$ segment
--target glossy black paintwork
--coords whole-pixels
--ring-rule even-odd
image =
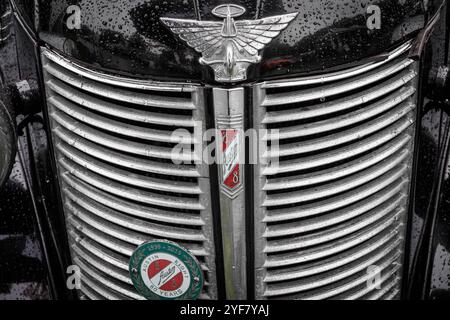
[[[249,10],[247,18],[254,18],[257,10],[256,2],[264,5],[257,16],[264,16],[296,10],[287,4],[299,2],[318,10],[321,16],[311,14],[311,19],[302,18],[301,23],[309,30],[317,30],[297,41],[291,48],[276,41],[263,52],[265,62],[250,70],[250,80],[281,75],[285,77],[296,73],[301,74],[347,63],[353,63],[389,48],[398,40],[391,36],[404,12],[411,13],[408,22],[414,17],[422,17],[427,20],[435,11],[440,1],[428,1],[428,12],[422,7],[423,1],[393,0],[377,1],[389,4],[385,18],[392,23],[381,33],[369,34],[358,28],[366,1],[341,1],[342,11],[330,5],[338,1],[199,1],[196,10],[191,0],[186,1],[188,9],[178,1],[155,7],[160,1],[140,1],[139,10],[135,10],[137,1],[46,1],[14,0],[23,23],[14,22],[16,33],[10,42],[13,52],[0,48],[0,67],[10,84],[24,79],[35,80],[42,85],[38,55],[38,49],[43,41],[86,63],[114,72],[149,78],[212,81],[210,72],[196,63],[198,56],[159,25],[158,15],[178,17],[210,19],[209,12],[218,3],[231,2],[244,4]],[[41,95],[35,114],[19,115],[22,162],[17,161],[9,182],[0,193],[0,251],[0,274],[6,274],[0,280],[0,298],[27,298],[40,299],[73,297],[65,288],[65,267],[69,264],[68,249],[51,149],[45,104]],[[445,25],[436,32],[422,59],[422,98],[420,120],[417,169],[414,192],[411,201],[414,205],[410,221],[407,254],[407,280],[404,286],[411,289],[405,298],[448,297],[448,284],[450,241],[449,235],[450,171],[447,163],[438,202],[434,201],[431,191],[438,182],[434,173],[442,159],[438,155],[443,146],[439,138],[447,118],[442,110],[449,107],[442,103],[446,95],[435,95],[433,88],[435,68],[449,61],[444,58],[449,52]],[[81,32],[67,31],[64,26],[66,5],[80,3],[95,3],[102,11],[101,20],[87,24]],[[123,23],[122,29],[111,26],[117,19],[126,20],[124,16],[133,18],[139,29],[138,40],[133,44],[121,36],[129,26]],[[424,24],[422,19],[419,24],[407,24],[405,28],[413,35]],[[424,221],[434,214],[434,228],[426,228]],[[26,295],[20,295],[14,290],[28,283],[30,289],[22,290]],[[350,8],[358,8],[353,17],[347,18]],[[431,204],[437,208],[433,213],[428,208]],[[327,26],[317,25],[322,18]],[[285,3],[287,7],[280,9],[279,3]],[[120,9],[107,10],[114,5]],[[153,40],[143,44],[142,39]],[[16,266],[12,273],[11,262]],[[37,25],[38,33],[32,34]]]
[[[412,221],[410,257],[410,284],[410,297],[415,299],[432,298],[450,298],[450,217],[449,212],[450,194],[449,163],[442,153],[445,147],[443,138],[448,132],[446,125],[450,120],[449,116],[441,109],[449,107],[435,101],[428,101],[426,107],[430,109],[424,114],[422,119],[417,178],[413,215],[411,217]],[[443,173],[439,169],[441,165],[446,168]],[[442,176],[443,180],[439,181]],[[439,186],[440,190],[436,191]]]
[[[450,134],[449,129],[450,117],[444,110],[450,107],[437,101],[429,100],[426,105],[428,109],[422,119],[420,150],[418,164],[417,185],[411,237],[410,266],[410,297],[416,299],[428,298],[433,299],[450,299],[450,200],[450,153],[448,135]]]
[[[72,57],[112,72],[163,80],[171,79],[213,82],[213,76],[210,68],[199,64],[198,60],[201,55],[178,39],[159,21],[159,17],[167,17],[208,20],[218,20],[210,13],[214,7],[223,3],[234,3],[244,6],[248,11],[239,19],[252,19],[299,11],[297,18],[271,43],[261,52],[262,62],[249,68],[249,81],[303,74],[336,68],[382,53],[405,39],[417,33],[436,10],[441,1],[401,0],[345,0],[341,1],[319,0],[310,1],[298,0],[175,0],[168,1],[138,0],[82,0],[78,1],[60,0],[37,0],[38,14],[34,15],[30,11],[32,1],[17,0],[18,7],[22,9],[30,25],[37,28],[39,36],[46,43]],[[367,30],[367,7],[372,4],[378,4],[382,11],[381,30]],[[78,5],[81,9],[82,30],[69,30],[66,25],[67,16],[66,9],[69,5]]]
[[[20,153],[16,154],[12,172],[8,180],[0,189],[0,299],[49,299],[51,295],[48,280],[48,273],[41,240],[41,234],[35,219],[35,209],[31,191],[26,178],[26,170],[30,170],[30,165],[24,167],[21,159],[27,158],[26,150],[20,149]],[[2,72],[2,80],[5,86],[20,79],[15,42],[12,38],[7,42],[0,45],[0,68]],[[0,9],[0,15],[5,12],[6,6]],[[23,140],[24,134],[18,134],[19,139]]]
[[[408,276],[409,298],[416,299],[450,299],[450,213],[448,205],[450,201],[450,194],[449,190],[450,178],[449,156],[450,120],[449,113],[450,107],[446,101],[450,98],[449,85],[442,87],[436,85],[439,67],[449,66],[449,26],[447,22],[450,11],[446,8],[429,41],[422,58],[422,75],[420,127],[418,137],[415,186],[412,210],[410,220],[408,264],[409,272]]]
[[[444,173],[445,177],[442,187],[442,191],[435,224],[435,228],[433,236],[433,241],[432,250],[430,253],[432,268],[429,281],[430,289],[429,295],[433,299],[438,299],[443,298],[450,299],[450,213],[450,158],[447,158],[445,165],[446,169]],[[450,122],[450,116],[447,114],[446,122]]]
[[[18,156],[8,182],[0,189],[0,299],[48,299],[51,297],[47,280],[48,276],[47,269],[40,241],[40,234],[33,219],[35,214],[29,188],[26,182],[24,170]]]
[[[70,293],[65,291],[65,266],[68,262],[68,252],[65,229],[61,223],[61,212],[58,208],[58,201],[54,170],[52,169],[48,137],[43,112],[44,106],[41,94],[32,102],[37,113],[29,114],[21,105],[15,104],[18,142],[18,151],[12,173],[8,181],[0,190],[0,299],[50,299],[67,297]],[[5,85],[9,87],[9,92],[13,92],[14,84],[22,80],[40,83],[38,59],[38,45],[18,21],[14,20],[12,37],[0,46],[0,68],[4,76]]]

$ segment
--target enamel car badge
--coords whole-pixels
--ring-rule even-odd
[[[135,287],[140,294],[147,299],[152,300],[194,300],[198,298],[202,290],[204,279],[200,266],[196,258],[185,249],[175,243],[167,241],[152,241],[143,244],[136,249],[131,257],[129,265],[130,277]]]

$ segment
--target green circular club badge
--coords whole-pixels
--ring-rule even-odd
[[[196,258],[185,249],[175,243],[167,241],[152,241],[140,245],[132,254],[129,265],[130,276],[133,283],[138,292],[147,299],[152,300],[194,300],[198,298],[202,290],[204,279],[200,266]]]

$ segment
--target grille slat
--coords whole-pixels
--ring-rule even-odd
[[[47,73],[64,82],[78,89],[106,98],[118,101],[144,106],[152,106],[160,108],[190,110],[195,109],[195,105],[191,100],[161,95],[160,96],[134,91],[125,90],[120,88],[111,86],[97,81],[93,81],[89,79],[82,78],[77,74],[75,74],[62,67],[52,63],[45,63],[44,68]]]
[[[398,214],[400,210],[399,209],[395,210],[394,208],[398,206],[404,198],[399,195],[393,202],[382,205],[382,206],[350,221],[340,224],[336,227],[321,231],[318,231],[312,235],[308,235],[280,240],[276,240],[272,242],[268,240],[269,242],[266,248],[265,252],[276,252],[301,248],[319,244],[334,240],[359,230],[374,222],[388,214],[393,210]],[[270,238],[270,236],[280,236],[297,235],[302,228],[302,222],[295,224],[289,224],[284,228],[268,229],[265,235],[266,238]],[[323,224],[319,226],[323,227]]]
[[[86,210],[69,202],[65,204],[69,213],[81,221],[95,229],[103,232],[117,239],[127,243],[135,245],[139,245],[146,241],[153,240],[155,237],[148,236],[120,226],[109,222],[104,219],[94,215]],[[206,252],[202,248],[197,245],[193,245],[188,243],[183,243],[182,241],[179,243],[183,244],[197,255],[206,255]]]
[[[110,222],[129,229],[151,235],[155,237],[165,237],[172,239],[191,241],[204,241],[205,239],[204,235],[198,233],[198,231],[194,229],[191,230],[183,228],[179,228],[174,226],[163,226],[140,219],[136,219],[104,206],[92,200],[88,200],[83,197],[83,195],[76,191],[68,188],[66,191],[68,198],[79,206],[101,218],[109,221]]]
[[[93,240],[85,236],[81,235],[74,230],[70,230],[69,235],[74,242],[76,242],[79,247],[86,252],[88,252],[102,260],[107,262],[111,265],[123,270],[128,271],[128,257],[115,252]],[[201,264],[201,269],[208,273],[209,269],[205,264]]]
[[[196,89],[194,85],[184,83],[147,81],[142,79],[138,79],[126,78],[95,71],[91,69],[75,63],[63,56],[46,48],[42,48],[41,53],[43,60],[43,64],[47,63],[51,61],[71,72],[84,78],[90,79],[122,88],[125,88],[141,90],[151,90],[163,93],[164,92],[194,92]]]
[[[255,168],[255,198],[256,202],[255,225],[255,252],[262,253],[255,255],[256,297],[266,299],[364,299],[395,298],[394,292],[400,288],[405,226],[415,130],[418,64],[407,58],[404,46],[402,52],[396,51],[386,60],[362,68],[365,72],[356,70],[321,77],[324,81],[315,78],[262,83],[254,87],[254,110],[256,127],[265,131],[265,161]],[[380,289],[368,286],[372,276],[368,271],[372,267],[379,271]]]
[[[146,189],[163,191],[175,193],[190,194],[198,194],[202,193],[200,187],[194,183],[176,181],[172,182],[167,180],[154,178],[143,175],[131,173],[128,171],[100,162],[89,156],[65,144],[58,144],[56,147],[60,153],[80,166],[110,179]]]
[[[345,207],[373,195],[401,179],[409,169],[405,166],[402,166],[394,171],[390,172],[379,178],[355,190],[351,190],[347,192],[328,199],[322,200],[309,204],[299,205],[267,212],[267,216],[263,218],[265,222],[274,221],[281,221],[302,218],[317,215]]]
[[[379,300],[391,300],[398,299],[399,294],[400,296],[400,291],[399,289],[395,289],[379,298]]]
[[[94,143],[117,150],[141,156],[177,161],[182,162],[190,162],[195,159],[193,153],[185,152],[181,153],[174,153],[172,147],[150,145],[147,143],[137,142],[114,136],[88,126],[80,122],[61,112],[55,110],[50,115],[53,120],[66,129]]]
[[[133,287],[120,282],[120,281],[115,279],[101,271],[91,266],[88,262],[83,260],[77,256],[74,258],[74,262],[79,266],[83,274],[88,274],[89,276],[97,281],[107,288],[112,291],[117,292],[126,297],[130,299],[141,300],[146,300],[142,296],[137,293],[136,292]]]
[[[12,17],[13,15],[12,11],[9,5],[7,3],[7,11],[1,16],[0,17],[0,45],[7,41],[10,38],[11,34],[11,29],[13,25]]]
[[[276,267],[287,266],[322,258],[341,252],[363,243],[373,237],[379,234],[390,227],[398,218],[398,214],[390,216],[386,219],[375,223],[350,235],[333,242],[299,251],[285,253],[283,252],[267,257],[264,267],[270,268],[271,267]]]
[[[122,229],[108,225],[101,230],[97,229],[99,220],[96,221],[90,218],[86,215],[82,217],[89,219],[86,223],[70,211],[70,216],[68,217],[69,229],[69,233],[72,232],[83,239],[86,237],[91,240],[97,242],[103,246],[123,255],[127,257],[126,262],[134,251],[135,247],[132,242],[136,242],[136,236],[125,241],[113,236],[107,232],[111,231],[115,234],[117,234],[121,237],[123,237]],[[196,255],[200,257],[205,257],[208,253],[198,246],[188,245],[187,247]],[[204,267],[203,270],[208,270],[210,267]],[[93,227],[89,222],[96,224]]]
[[[197,215],[180,213],[145,207],[132,202],[127,201],[96,189],[81,181],[75,179],[65,174],[62,179],[65,183],[85,196],[89,199],[92,199],[105,206],[116,209],[134,216],[147,219],[154,221],[192,226],[202,226],[206,223]]]
[[[332,211],[328,214],[320,215],[316,217],[307,215],[302,216],[288,217],[289,219],[281,219],[278,216],[266,217],[265,222],[278,222],[278,224],[268,226],[266,233],[270,233],[273,230],[283,230],[288,229],[286,226],[296,232],[308,232],[332,226],[363,214],[380,206],[386,201],[395,202],[400,198],[404,196],[401,192],[404,189],[405,181],[395,182],[395,183],[367,198],[352,205],[336,211]],[[300,223],[290,223],[285,225],[286,221],[295,218],[303,218]]]
[[[363,74],[381,66],[403,55],[411,46],[411,42],[406,42],[393,50],[390,54],[381,56],[380,61],[361,65],[345,70],[345,72],[340,71],[332,73],[315,75],[313,76],[307,76],[296,79],[287,79],[262,83],[262,89],[278,88],[298,86],[315,85],[319,84],[320,85],[326,83],[344,79]]]
[[[284,93],[277,93],[265,96],[261,103],[262,107],[292,104],[312,100],[316,100],[331,96],[339,95],[377,82],[377,81],[385,79],[396,73],[409,67],[414,62],[411,60],[400,59],[388,62],[386,66],[374,70],[353,78],[343,80],[339,83],[335,83],[318,87],[296,91],[292,91]]]
[[[132,285],[132,282],[128,272],[121,269],[117,268],[94,256],[86,252],[76,245],[72,245],[72,250],[81,258],[92,266],[99,270],[101,270],[109,276],[127,284]]]
[[[105,262],[105,260],[101,259],[97,256],[91,254],[91,253],[84,250],[77,245],[73,245],[72,248],[81,259],[86,263],[93,267],[93,269],[100,270],[105,274],[111,277],[124,283],[124,284],[132,286],[133,284],[129,274],[128,270],[123,270],[115,266]],[[207,287],[210,285],[206,281],[203,286]]]
[[[401,119],[400,121],[376,134],[367,138],[366,140],[357,142],[347,146],[315,155],[307,156],[291,160],[281,161],[277,166],[266,166],[262,171],[262,175],[273,175],[283,173],[287,173],[304,170],[331,164],[363,154],[378,147],[400,135],[412,126],[411,119]]]
[[[300,191],[288,192],[282,194],[284,195],[268,195],[262,205],[268,207],[286,205],[316,200],[330,196],[353,189],[359,186],[371,181],[384,175],[390,171],[399,171],[398,167],[409,154],[408,150],[403,150],[403,152],[398,153],[391,157],[362,172],[356,174],[329,184],[318,187],[314,187]]]
[[[393,276],[389,277],[389,278],[385,276],[381,279],[380,280],[381,284],[383,284],[383,288],[379,290],[376,290],[373,292],[364,296],[364,299],[369,300],[374,300],[383,299],[383,296],[392,294],[394,296],[398,294],[399,292],[397,285],[398,281],[400,281],[400,278],[394,274]],[[390,300],[393,298],[386,298],[386,300]]]
[[[395,92],[372,105],[362,108],[350,113],[340,116],[321,121],[313,122],[296,126],[292,126],[279,129],[276,135],[270,133],[266,136],[266,140],[271,140],[275,138],[284,139],[296,138],[315,134],[318,132],[326,132],[344,128],[371,118],[380,114],[396,106],[410,97],[415,93],[415,89],[411,87],[403,87],[397,92]]]
[[[84,294],[80,294],[80,300],[105,300],[105,298],[106,297],[102,296],[83,283],[81,285],[83,293]]]
[[[313,300],[332,299],[339,294],[352,290],[354,288],[367,283],[371,279],[372,275],[368,274],[366,270],[363,270],[356,274],[344,279],[322,287],[305,292],[281,296],[281,299],[304,300]],[[399,265],[393,265],[401,256],[401,251],[397,251],[392,254],[384,257],[377,261],[376,264],[384,275],[386,272],[394,274],[399,271],[400,267]],[[275,299],[279,299],[279,297],[274,297]]]
[[[323,183],[345,177],[370,167],[382,161],[396,153],[408,143],[411,141],[411,137],[403,135],[399,138],[384,146],[378,149],[375,154],[369,154],[352,161],[343,164],[339,166],[311,173],[302,174],[279,178],[273,178],[264,185],[263,190],[267,191],[289,189],[308,186]]]
[[[63,98],[51,96],[47,101],[59,110],[69,115],[75,119],[83,122],[94,127],[127,137],[131,137],[139,139],[162,142],[180,144],[188,144],[195,143],[191,138],[191,136],[181,136],[173,135],[171,131],[167,130],[167,131],[152,129],[148,129],[144,127],[140,127],[135,125],[127,124],[114,120],[99,116],[96,114],[83,109]]]
[[[67,212],[79,220],[75,223],[70,223],[76,227],[82,229],[88,226],[97,231],[108,235],[108,238],[112,238],[119,241],[114,244],[118,244],[121,248],[120,252],[130,256],[135,247],[147,241],[154,240],[155,238],[119,226],[111,223],[90,213],[78,206],[70,202],[66,202],[65,205]],[[207,255],[207,252],[197,244],[185,243],[181,241],[180,244],[182,244],[196,255],[203,256]]]
[[[122,241],[92,227],[80,220],[73,215],[68,215],[67,220],[69,233],[71,231],[77,232],[82,235],[91,239],[96,242],[97,242],[110,249],[127,256],[131,256],[135,248],[135,246],[126,242]]]
[[[355,289],[340,295],[334,297],[334,299],[339,300],[353,300],[358,299],[371,300],[375,300],[379,299],[384,295],[390,292],[397,286],[400,279],[396,274],[386,273],[387,274],[382,274],[380,278],[375,281],[374,289],[366,285],[360,286]]]
[[[329,148],[356,140],[369,135],[391,125],[410,113],[414,106],[412,103],[404,103],[382,116],[372,121],[363,124],[357,127],[343,131],[337,134],[330,135],[319,139],[280,145],[278,151],[270,150],[270,157],[282,157],[317,151]]]
[[[402,87],[416,77],[416,72],[409,69],[389,80],[385,83],[380,84],[355,94],[331,101],[312,105],[307,108],[291,108],[287,110],[269,111],[264,116],[262,123],[269,124],[299,120],[323,116],[341,111],[342,112],[372,101],[384,96]]]
[[[92,254],[114,266],[123,270],[128,271],[128,264],[125,257],[105,247],[100,245],[96,242],[89,239],[89,238],[78,235],[74,230],[69,231],[69,235],[73,241],[75,243],[84,250]]]
[[[361,246],[357,246],[351,249],[323,260],[314,261],[287,269],[276,269],[268,271],[264,279],[265,283],[277,282],[302,278],[323,273],[324,272],[338,268],[376,251],[377,249],[388,246],[396,246],[400,244],[400,239],[397,238],[397,232],[385,232],[378,236],[372,238]]]
[[[61,167],[68,171],[72,175],[80,180],[96,187],[101,190],[127,199],[132,200],[146,204],[169,208],[173,208],[191,210],[201,210],[205,208],[200,204],[199,200],[189,198],[164,195],[141,190],[136,188],[129,187],[126,185],[118,183],[89,171],[65,158],[61,158],[58,162],[60,163]]]
[[[74,134],[72,134],[69,130],[59,127],[53,130],[54,133],[59,139],[72,147],[77,149],[84,153],[102,160],[103,161],[130,169],[152,173],[166,175],[171,175],[185,177],[200,177],[200,174],[195,167],[181,166],[167,163],[163,163],[146,159],[138,158],[114,151],[93,143]]]
[[[191,116],[173,115],[169,118],[162,113],[153,112],[146,110],[134,109],[115,104],[101,99],[96,98],[90,95],[80,92],[75,95],[73,93],[73,88],[56,79],[47,80],[46,84],[49,88],[60,96],[84,107],[104,114],[124,119],[143,123],[147,123],[174,127],[194,127],[194,120]]]
[[[191,136],[198,123],[204,126],[205,106],[202,88],[192,85],[159,83],[118,77],[93,71],[71,62],[54,52],[43,48],[42,55],[47,98],[56,160],[73,261],[82,271],[82,297],[89,299],[144,299],[133,287],[128,271],[129,259],[136,248],[144,242],[160,239],[172,240],[186,248],[197,257],[205,276],[205,284],[200,299],[213,299],[217,297],[214,244],[210,198],[209,171],[206,165],[194,161],[194,150],[203,148],[203,141],[197,141]],[[187,134],[172,134],[172,130],[182,128]],[[177,144],[184,147],[179,153],[172,153]]]
[[[266,296],[272,296],[296,293],[313,289],[319,287],[332,284],[333,283],[351,276],[365,269],[378,261],[383,257],[391,255],[393,251],[397,251],[397,247],[391,245],[381,250],[377,249],[369,254],[369,255],[347,264],[344,267],[336,269],[310,277],[305,280],[295,280],[291,282],[284,282],[283,285],[268,285],[267,290],[265,293]]]
[[[81,286],[81,291],[89,298],[93,300],[129,300],[129,298],[111,291],[105,288],[105,286],[99,283],[86,274],[83,274]]]

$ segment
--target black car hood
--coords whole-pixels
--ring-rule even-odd
[[[50,46],[77,60],[111,72],[158,80],[173,80],[213,82],[213,74],[209,67],[201,65],[198,60],[202,56],[170,32],[160,21],[161,17],[209,20],[219,21],[210,11],[219,4],[232,3],[245,7],[247,11],[240,19],[253,19],[294,12],[299,13],[294,21],[276,38],[261,51],[262,61],[248,69],[248,81],[316,73],[346,65],[384,52],[413,36],[422,28],[436,11],[442,1],[422,0],[237,0],[222,1],[218,0],[81,0],[36,0],[36,16],[32,18],[39,38]],[[81,10],[81,30],[68,30],[66,23],[68,16],[66,10],[71,5],[77,5]],[[381,30],[369,30],[366,24],[368,16],[367,7],[374,4],[381,8]],[[16,0],[19,8],[30,1]]]

